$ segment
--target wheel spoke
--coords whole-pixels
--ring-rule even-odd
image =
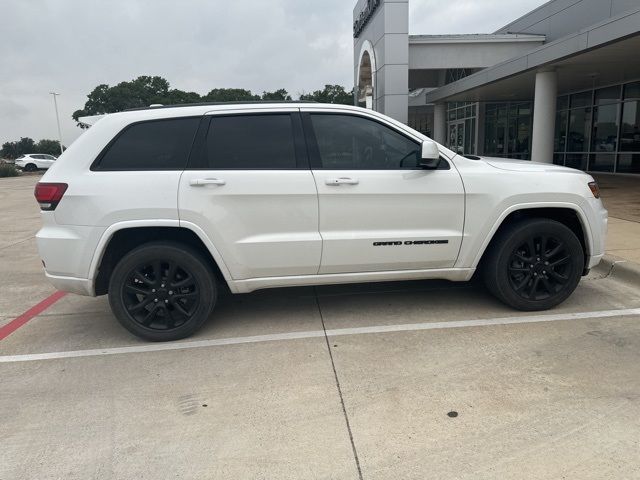
[[[156,283],[158,283],[162,281],[162,272],[161,263],[160,261],[156,261],[155,263],[154,261],[152,268],[153,268],[154,278]]]
[[[176,321],[173,315],[173,313],[165,304],[164,308],[165,314],[165,319],[166,325],[168,329],[171,329],[175,327]]]
[[[149,296],[145,298],[140,302],[134,305],[130,306],[127,307],[127,310],[132,314],[137,312],[144,308],[148,305],[153,301],[152,297]]]
[[[557,281],[562,284],[566,283],[569,279],[568,277],[560,274],[552,270],[549,270],[549,275],[555,279]]]
[[[158,305],[154,305],[144,318],[140,322],[145,326],[149,326],[156,317],[159,308]]]
[[[181,299],[192,299],[197,298],[198,294],[197,292],[191,292],[187,293],[180,293],[173,295],[174,300]]]
[[[139,287],[140,286],[132,285],[127,285],[125,286],[125,290],[129,293],[146,296],[151,292],[149,291]]]
[[[509,267],[509,271],[517,273],[525,273],[530,272],[530,270],[529,268],[521,267]]]
[[[518,260],[524,263],[529,263],[532,261],[532,257],[526,257],[520,253],[518,252],[517,251],[514,255]]]
[[[550,251],[550,252],[546,254],[546,258],[549,259],[553,258],[553,257],[561,252],[564,248],[564,244],[563,242],[559,242],[557,246]]]
[[[557,266],[563,265],[567,263],[571,260],[571,256],[568,255],[554,262],[549,264],[549,268],[553,268]]]
[[[528,284],[532,277],[532,274],[529,272],[521,282],[517,286],[516,284],[515,291],[517,291],[517,292],[521,290]]]
[[[530,237],[527,242],[527,245],[529,249],[529,253],[531,258],[535,258],[536,256],[536,252],[535,245],[533,237]]]
[[[534,299],[535,301],[536,297],[536,292],[540,281],[540,277],[536,276],[533,281],[532,284],[531,288],[529,291],[528,297]]]
[[[168,271],[166,280],[169,285],[171,285],[174,280],[176,274],[177,268],[177,264],[174,262],[169,262],[168,267]]]
[[[546,277],[542,277],[542,284],[549,294],[551,294],[555,293],[553,288],[549,281]]]
[[[143,273],[138,270],[137,269],[134,273],[134,278],[139,280],[140,282],[150,286],[155,284],[154,283],[154,282],[146,277]]]
[[[191,313],[185,309],[183,305],[178,301],[171,299],[173,300],[170,300],[171,305],[173,305],[175,309],[183,315],[189,317],[191,316]]]
[[[186,278],[173,283],[169,283],[172,288],[181,288],[189,286],[193,283],[192,277],[190,275],[186,277]]]

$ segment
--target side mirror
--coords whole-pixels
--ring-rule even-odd
[[[421,168],[428,169],[437,169],[440,163],[440,153],[437,144],[433,141],[428,139],[423,141],[422,146],[421,158],[419,163]]]

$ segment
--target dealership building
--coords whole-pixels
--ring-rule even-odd
[[[409,35],[409,0],[359,0],[354,9],[354,70],[357,102],[406,123],[452,149],[462,153],[516,158],[555,163],[589,171],[640,174],[640,0],[552,0],[494,32],[456,35]]]

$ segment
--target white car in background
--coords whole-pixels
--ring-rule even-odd
[[[26,171],[46,170],[53,165],[57,158],[51,155],[47,154],[26,154],[19,157],[15,160],[15,166]]]

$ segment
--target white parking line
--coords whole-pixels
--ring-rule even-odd
[[[70,358],[91,357],[97,356],[165,351],[182,350],[219,346],[324,337],[325,332],[321,330],[308,331],[243,337],[142,345],[127,347],[69,351],[18,355],[0,356],[0,363],[9,363]],[[629,309],[538,315],[452,321],[349,328],[327,330],[326,334],[330,337],[352,335],[458,328],[563,321],[640,315],[640,308]]]

